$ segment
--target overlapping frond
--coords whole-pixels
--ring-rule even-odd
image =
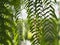
[[[35,45],[41,45],[39,44],[44,45],[57,45],[53,43],[56,41],[57,41],[57,25],[55,21],[57,20],[57,18],[55,14],[54,3],[50,0],[28,0],[28,22],[30,25],[30,29],[33,34],[33,35],[32,39],[33,37],[32,41],[33,39],[32,44]]]

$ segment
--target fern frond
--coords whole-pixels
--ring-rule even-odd
[[[33,35],[32,39],[33,37],[32,41],[33,40],[32,44],[37,45],[41,45],[39,44],[44,45],[50,45],[51,42],[51,45],[55,45],[54,42],[57,41],[57,25],[55,21],[56,19],[57,21],[57,18],[55,14],[55,10],[53,4],[51,0],[43,0],[45,1],[41,0],[37,0],[33,1],[32,0],[28,0],[28,22],[30,25],[30,29],[33,34]],[[39,40],[39,38],[40,38],[40,39]]]

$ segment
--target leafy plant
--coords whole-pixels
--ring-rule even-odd
[[[54,0],[55,2],[54,2],[51,0],[0,0],[0,45],[20,45],[22,40],[23,40],[23,37],[26,39],[29,39],[27,38],[28,36],[29,29],[32,34],[33,35],[31,40],[32,44],[33,45],[58,45],[58,36],[57,23],[56,23],[58,19],[57,18],[55,13],[54,4],[55,4],[56,0]],[[26,8],[24,9],[26,9],[28,14],[27,19],[28,19],[28,23],[29,24],[25,23],[26,33],[25,31],[26,35],[23,36],[23,33],[22,35],[23,31],[23,21],[20,20],[19,22],[18,18],[19,14],[20,14],[22,9]]]
[[[17,28],[16,24],[17,25],[15,16],[16,18],[17,16],[13,14],[16,14],[15,9],[18,7],[14,7],[17,5],[19,8],[18,4],[15,4],[16,0],[15,1],[13,0],[14,1],[10,0],[12,1],[6,0],[0,0],[0,45],[3,45],[1,44],[6,45],[18,45],[18,39],[17,41],[18,37],[18,34],[16,26]],[[13,1],[14,4],[12,4]],[[19,4],[20,6],[20,3]],[[13,9],[12,10],[12,8],[13,8]]]
[[[33,34],[32,41],[32,45],[41,45],[39,44],[44,45],[58,45],[57,42],[58,38],[57,40],[57,33],[58,35],[57,30],[57,25],[55,21],[57,20],[57,18],[55,14],[55,11],[53,3],[51,0],[28,0],[28,22],[30,25],[30,30]]]

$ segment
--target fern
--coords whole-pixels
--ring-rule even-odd
[[[29,2],[28,9],[28,22],[30,25],[30,29],[33,34],[32,41],[32,45],[40,45],[40,36],[41,34],[40,29],[41,25],[40,27],[40,22],[41,18],[40,17],[42,16],[38,16],[41,14],[39,14],[41,9],[40,1],[39,0],[35,0],[35,2],[30,0],[29,0],[28,4]]]
[[[57,18],[55,14],[55,10],[53,6],[54,6],[52,1],[50,0],[38,0],[32,1],[34,0],[28,0],[28,22],[30,25],[30,29],[33,34],[32,41],[32,45],[41,45],[39,44],[44,45],[57,45],[57,41],[56,43],[57,39],[57,25],[55,21],[56,19],[57,21]],[[55,42],[55,43],[54,44],[54,42]]]
[[[32,45],[58,45],[57,42],[58,44],[58,39],[56,38],[58,38],[57,34],[58,34],[57,30],[58,32],[57,27],[57,23],[56,25],[57,18],[55,13],[54,4],[52,1],[53,0],[0,0],[0,45],[3,45],[1,44],[6,45],[10,45],[8,44],[13,45],[19,45],[21,40],[23,40],[22,37],[22,22],[18,22],[18,16],[20,13],[22,5],[24,5],[22,9],[25,8],[27,9],[28,14],[27,18],[28,18],[29,27],[28,28],[30,27],[30,31],[31,31],[33,35],[32,38]],[[55,0],[54,0],[55,2],[57,1]],[[25,4],[26,3],[28,4]],[[21,25],[18,25],[19,24]],[[26,38],[27,40],[27,37]]]

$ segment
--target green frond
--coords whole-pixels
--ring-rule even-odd
[[[51,45],[49,44],[54,45],[55,45],[54,42],[57,41],[57,25],[55,21],[55,18],[57,20],[56,14],[55,13],[55,9],[54,8],[51,0],[47,0],[43,1],[41,0],[37,0],[33,1],[29,0],[28,3],[28,22],[30,25],[30,29],[33,34],[32,39],[32,45],[41,45],[39,44],[44,45]]]

